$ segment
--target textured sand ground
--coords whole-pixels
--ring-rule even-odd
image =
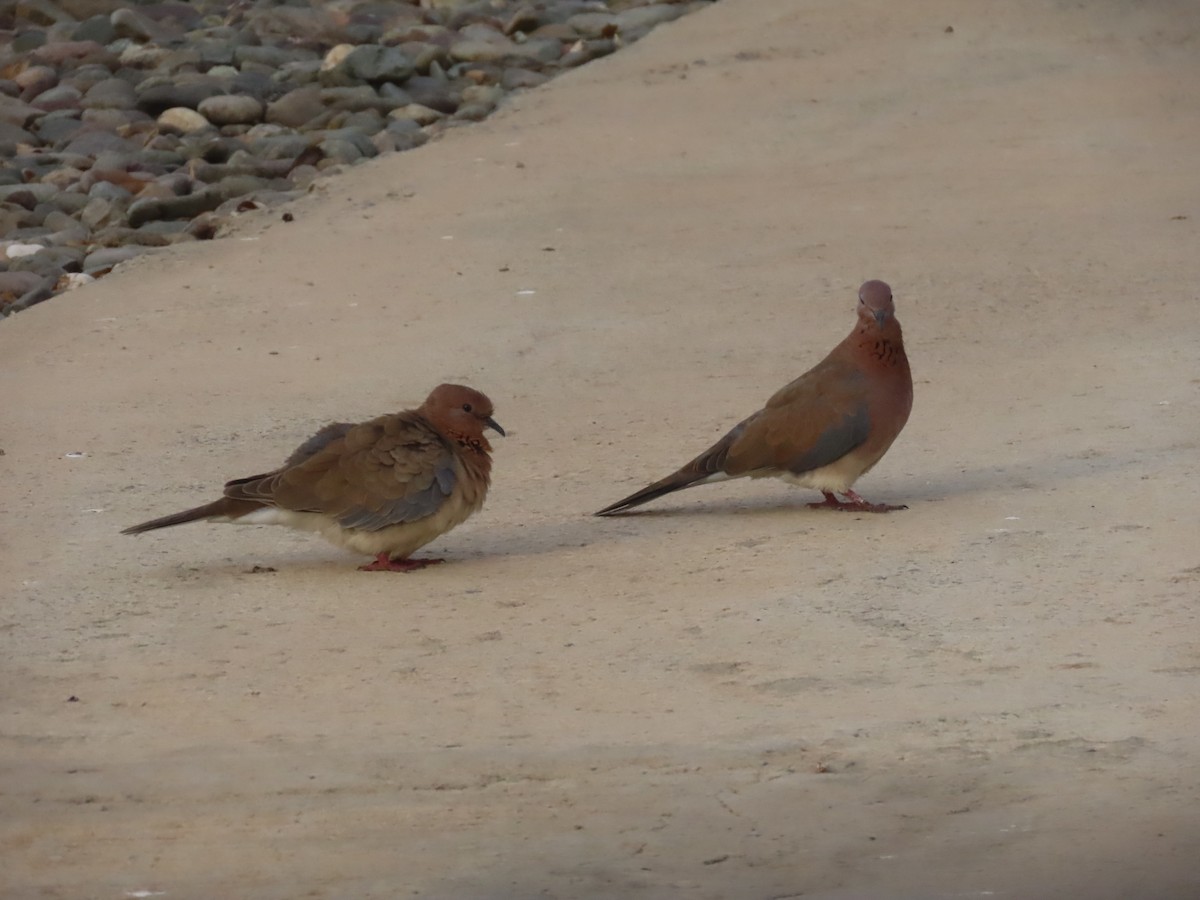
[[[1194,4],[729,0],[516,101],[495,119],[332,180],[284,225],[276,213],[248,221],[236,237],[145,260],[3,323],[3,586],[0,620],[0,892],[4,897],[331,898],[1192,898],[1200,895],[1200,480],[1200,328],[1197,324],[1200,17]],[[355,572],[356,559],[306,534],[198,525],[133,540],[120,527],[206,499],[222,480],[271,466],[320,423],[403,407],[450,378],[487,390],[511,436],[498,442],[495,489],[484,513],[430,547],[449,564],[406,577]],[[617,520],[585,515],[678,465],[820,356],[851,327],[854,288],[868,276],[893,283],[918,384],[913,419],[888,458],[858,486],[869,499],[912,507],[877,517],[808,511],[809,494],[778,483],[702,486]]]

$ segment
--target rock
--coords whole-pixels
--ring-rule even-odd
[[[39,29],[29,29],[17,35],[12,39],[11,50],[17,54],[23,53],[44,46],[47,40],[47,36],[45,32]]]
[[[509,92],[543,84],[552,74],[609,53],[661,23],[706,4],[604,0],[358,0],[329,4],[306,0],[246,0],[234,4],[203,0],[14,0],[0,19],[0,90],[0,232],[16,249],[3,266],[32,268],[4,312],[64,289],[79,270],[100,274],[145,247],[214,236],[233,216],[297,196],[320,176],[376,155],[418,147],[443,130],[488,116]]]
[[[124,218],[124,207],[107,199],[98,197],[89,200],[86,206],[79,212],[79,221],[89,230],[94,231]]]
[[[54,288],[55,291],[69,291],[93,282],[96,280],[94,276],[86,274],[82,272],[73,272],[69,271],[57,281]]]
[[[347,114],[336,127],[343,129],[348,129],[360,134],[367,136],[373,135],[384,128],[385,124],[384,116],[377,109],[369,109]]]
[[[107,45],[116,39],[117,35],[116,30],[112,24],[109,15],[101,14],[93,16],[78,24],[71,34],[72,39],[76,41],[90,41],[103,45]]]
[[[326,139],[319,143],[318,148],[324,157],[331,165],[340,164],[350,164],[360,161],[364,156],[352,142],[336,139]],[[376,152],[372,144],[372,156]]]
[[[427,125],[445,117],[445,113],[417,103],[412,103],[392,110],[388,115],[390,119],[401,120],[409,120],[415,122],[419,125]]]
[[[264,46],[243,45],[234,47],[231,60],[237,67],[242,68],[251,63],[261,65],[273,70],[290,63],[305,60],[315,60],[319,58],[313,51],[302,48],[291,48],[279,46]]]
[[[166,36],[153,20],[128,7],[122,7],[114,11],[109,18],[117,37],[126,38],[139,42],[157,41]]]
[[[11,314],[28,308],[53,296],[53,292],[57,279],[38,273],[19,273],[32,275],[38,280],[30,289],[19,296],[14,296],[10,302],[8,293],[0,290],[0,309],[6,314]]]
[[[610,37],[614,32],[617,26],[617,16],[608,12],[585,12],[572,15],[566,22],[580,37],[589,38]]]
[[[24,129],[45,112],[44,111],[14,98],[0,95],[0,122],[14,125]]]
[[[122,68],[131,69],[152,70],[158,68],[168,68],[165,64],[170,53],[168,49],[152,44],[142,44],[130,43],[119,53],[118,62]]]
[[[494,109],[505,93],[504,89],[497,84],[482,84],[465,87],[462,92],[462,103],[470,104],[486,105]]]
[[[206,117],[195,110],[183,107],[174,107],[164,111],[157,117],[157,123],[161,128],[168,129],[185,134],[201,131],[213,127]]]
[[[43,117],[37,124],[37,137],[44,144],[55,147],[61,146],[76,136],[86,126],[80,121],[78,111],[60,111],[60,113],[52,114]]]
[[[414,76],[406,82],[405,89],[415,102],[447,114],[453,114],[459,103],[456,91],[446,78],[432,76]]]
[[[35,96],[59,84],[59,75],[56,69],[50,66],[42,65],[33,65],[15,75],[13,80],[20,89],[22,94],[31,97]]]
[[[160,83],[147,86],[145,82],[136,89],[137,98],[136,107],[141,111],[156,117],[169,108],[180,107],[195,110],[204,99],[223,93],[223,89],[217,80],[201,76],[194,80],[169,83]]]
[[[30,57],[45,64],[57,67],[66,64],[69,60],[79,66],[85,62],[111,65],[115,60],[113,54],[100,44],[93,41],[65,41],[46,44],[33,51]]]
[[[395,105],[379,96],[374,89],[366,85],[360,85],[355,87],[334,87],[322,88],[319,95],[324,107],[328,109],[343,111],[356,112],[367,109],[377,109],[387,112]]]
[[[310,140],[307,136],[296,133],[287,134],[258,136],[246,135],[251,150],[260,160],[293,160],[310,147]]]
[[[128,220],[130,226],[135,228],[147,222],[160,219],[189,219],[201,213],[213,210],[230,196],[227,192],[234,188],[231,184],[222,190],[209,187],[187,195],[169,198],[148,198],[135,200],[129,207]]]
[[[615,22],[621,35],[628,39],[631,33],[636,33],[639,37],[657,25],[675,19],[684,14],[686,10],[682,5],[674,4],[654,4],[646,6],[636,7],[623,10],[615,15]]]
[[[83,95],[77,88],[68,84],[60,84],[41,93],[31,101],[31,105],[45,112],[58,110],[78,108]]]
[[[511,57],[520,55],[518,45],[498,34],[495,40],[463,40],[455,42],[449,49],[451,59],[462,62],[499,62]]]
[[[43,282],[44,278],[31,271],[0,271],[0,307],[5,307]]]
[[[124,186],[108,181],[95,181],[87,192],[89,197],[93,199],[99,198],[108,201],[114,205],[127,206],[133,197],[133,192]]]
[[[17,20],[39,26],[50,26],[64,22],[74,24],[74,18],[58,6],[48,0],[18,0],[15,11]]]
[[[136,103],[136,94],[133,86],[127,79],[112,77],[97,82],[87,89],[82,98],[81,105],[85,108],[114,109],[129,109],[134,107]]]
[[[565,67],[574,67],[615,52],[616,46],[612,39],[578,40],[562,57],[561,65]]]
[[[91,276],[109,270],[116,265],[140,255],[147,250],[141,246],[134,245],[119,247],[109,247],[96,250],[86,256],[83,262],[83,271]]]
[[[415,72],[428,73],[430,66],[436,62],[444,66],[450,64],[448,47],[433,42],[415,41],[406,41],[399,44],[398,48],[411,62]]]
[[[516,56],[534,62],[547,64],[557,62],[563,54],[563,43],[557,40],[546,38],[531,38],[523,42],[516,44]]]
[[[509,67],[504,69],[500,83],[505,89],[510,91],[535,87],[550,79],[548,74],[515,67]]]
[[[316,85],[308,85],[288,92],[267,106],[265,121],[298,129],[325,111],[325,107],[321,100],[321,88]]]
[[[470,103],[464,103],[459,106],[455,113],[455,118],[470,121],[479,121],[487,117],[495,108],[494,104],[475,102]]]
[[[0,202],[16,203],[32,210],[37,203],[50,201],[58,191],[53,184],[35,183],[0,186]]]
[[[30,144],[36,144],[39,140],[32,133],[15,125],[0,122],[0,148],[5,148],[0,155],[13,155],[16,145],[21,143]]]
[[[263,104],[253,97],[242,95],[219,95],[203,99],[198,106],[198,112],[211,123],[218,126],[237,124],[255,124],[262,120],[264,109]]]
[[[383,82],[402,83],[414,73],[415,66],[405,53],[397,48],[369,44],[356,47],[349,53],[334,67],[334,71],[345,72],[352,80],[378,84]]]
[[[519,6],[510,14],[503,27],[504,33],[510,35],[519,32],[527,33],[532,31],[542,24],[542,15],[538,8],[527,3]]]
[[[420,130],[412,132],[399,132],[392,130],[395,123],[391,123],[386,130],[375,135],[372,139],[381,153],[389,151],[400,152],[418,147],[429,141],[429,136]]]
[[[45,246],[41,244],[26,244],[18,242],[11,242],[1,248],[6,259],[10,260],[14,260],[33,255],[45,249]]]
[[[390,104],[390,108],[405,105],[413,102],[411,95],[402,88],[397,85],[390,83],[384,83],[378,86],[377,92],[380,98]]]

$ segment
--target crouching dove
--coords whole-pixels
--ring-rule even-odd
[[[366,571],[412,571],[444,560],[410,558],[413,552],[457,526],[482,507],[490,483],[491,447],[482,430],[487,426],[504,436],[504,430],[493,420],[493,404],[484,394],[463,385],[441,384],[418,409],[385,415],[359,424],[335,423],[325,426],[293,452],[283,465],[273,471],[227,482],[223,497],[210,503],[127,528],[122,533],[135,534],[200,520],[246,524],[278,524],[319,533],[339,546],[376,557],[373,563],[359,567]]]
[[[883,457],[906,423],[910,413],[913,395],[911,374],[889,285],[873,279],[860,287],[855,329],[818,364],[774,394],[763,408],[742,421],[714,445],[674,473],[595,513],[601,516],[616,514],[664,495],[699,484],[744,477],[774,477],[823,492],[825,501],[808,504],[815,508],[875,512],[886,512],[907,507],[870,503],[853,491],[851,486]]]

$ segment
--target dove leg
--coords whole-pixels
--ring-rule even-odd
[[[852,490],[847,490],[841,493],[848,499],[840,502],[832,492],[823,491],[825,499],[821,502],[808,503],[809,508],[822,509],[831,509],[841,511],[852,511],[882,513],[909,508],[904,505],[872,504]]]
[[[390,559],[386,551],[379,554],[372,563],[358,567],[360,571],[381,571],[408,572],[422,569],[428,566],[445,562],[440,558],[404,559]]]

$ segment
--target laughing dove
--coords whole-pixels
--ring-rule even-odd
[[[602,516],[620,513],[661,496],[694,485],[743,477],[774,477],[823,492],[825,501],[808,505],[826,509],[883,512],[907,507],[868,503],[850,488],[882,458],[906,423],[912,406],[912,380],[889,285],[873,279],[860,287],[856,327],[824,360],[773,395],[764,408],[742,421],[713,446],[674,473],[595,513]],[[834,494],[841,494],[847,499],[840,502]]]
[[[320,533],[329,540],[350,550],[375,556],[375,562],[359,567],[366,571],[411,571],[443,560],[409,558],[414,551],[457,526],[482,507],[490,482],[491,448],[482,430],[488,426],[504,436],[504,430],[492,419],[493,404],[484,394],[467,387],[443,383],[415,410],[385,415],[360,424],[336,423],[325,426],[293,452],[280,468],[268,473],[232,480],[225,485],[222,499],[125,529],[122,533],[135,534],[199,520],[253,524],[279,524]]]

